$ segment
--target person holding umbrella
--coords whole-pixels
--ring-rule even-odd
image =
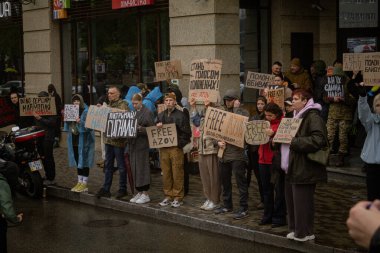
[[[154,124],[154,117],[152,113],[148,108],[143,105],[143,96],[139,93],[135,93],[132,98],[132,104],[135,111],[136,109],[136,117],[138,126],[137,129],[137,137],[129,140],[128,145],[128,149],[130,165],[134,181],[134,186],[138,193],[134,197],[130,199],[130,202],[138,204],[143,204],[149,202],[150,198],[148,192],[150,185],[150,172],[149,149],[149,143],[146,131],[146,127],[153,126]],[[133,186],[131,184],[131,189]]]

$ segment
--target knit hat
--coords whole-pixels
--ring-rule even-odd
[[[176,96],[174,92],[169,92],[171,93],[166,93],[165,96],[164,100],[165,99],[170,98],[174,100],[176,100]]]
[[[314,67],[316,74],[321,75],[325,75],[326,73],[326,63],[324,61],[320,60],[316,60],[314,63]]]
[[[223,98],[223,100],[230,100],[239,99],[239,97],[240,95],[238,90],[232,89],[228,89],[225,94]]]
[[[301,67],[301,60],[298,58],[293,58],[290,63],[291,65],[295,65],[296,66]]]

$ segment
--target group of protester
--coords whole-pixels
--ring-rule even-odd
[[[132,139],[103,137],[104,147],[104,184],[95,195],[99,197],[111,197],[110,189],[112,184],[114,171],[119,170],[119,189],[115,197],[122,200],[127,194],[127,173],[126,166],[130,166],[131,176],[137,193],[129,201],[133,203],[142,204],[150,202],[149,192],[150,186],[149,145],[146,127],[155,126],[161,128],[166,124],[174,123],[177,131],[178,145],[174,147],[160,148],[160,162],[162,173],[164,198],[158,205],[177,208],[182,205],[185,194],[185,179],[186,155],[192,134],[191,125],[199,128],[200,134],[198,142],[199,166],[205,201],[199,208],[222,216],[233,211],[232,190],[232,172],[234,175],[239,195],[239,207],[233,215],[233,219],[240,220],[249,216],[248,195],[252,170],[256,178],[260,195],[260,202],[257,209],[265,209],[259,225],[269,225],[273,228],[288,225],[289,233],[285,236],[289,239],[303,242],[315,239],[314,230],[314,196],[317,183],[327,182],[326,166],[311,160],[307,157],[307,153],[314,153],[327,146],[335,147],[337,126],[339,130],[337,154],[339,158],[336,166],[342,166],[348,151],[348,132],[352,124],[356,102],[358,98],[358,117],[368,134],[361,157],[366,163],[368,200],[380,199],[380,191],[378,185],[380,160],[379,137],[380,109],[380,94],[367,102],[367,96],[373,89],[363,86],[361,74],[356,72],[350,77],[343,71],[341,62],[334,63],[332,76],[341,77],[344,96],[328,97],[324,91],[326,82],[326,64],[319,60],[313,63],[310,73],[302,67],[300,59],[294,58],[290,63],[290,69],[283,74],[281,62],[275,62],[272,67],[272,73],[276,78],[272,88],[284,87],[286,99],[283,108],[276,103],[267,101],[265,89],[256,100],[256,114],[251,116],[241,104],[239,90],[228,89],[218,103],[205,102],[199,105],[195,100],[189,100],[189,108],[180,106],[181,95],[178,88],[171,88],[164,96],[157,87],[151,91],[143,84],[132,86],[124,98],[118,86],[109,87],[107,95],[99,100],[98,106],[104,106],[125,111],[135,111],[138,124],[136,138]],[[249,120],[266,120],[271,124],[265,133],[269,138],[270,142],[260,145],[247,145],[243,148],[206,136],[203,130],[204,117],[208,107],[215,107],[233,113],[249,117]],[[79,105],[79,117],[73,122],[64,122],[64,131],[67,131],[69,166],[77,168],[78,182],[71,190],[75,192],[86,192],[89,172],[94,162],[94,131],[85,127],[85,123],[88,109],[81,96],[76,94],[72,98],[72,103]],[[34,120],[46,129],[44,150],[52,160],[45,156],[44,164],[47,180],[54,181],[54,159],[52,153],[54,138],[53,131],[57,125],[56,117],[34,115]],[[272,142],[281,121],[284,117],[302,119],[300,127],[290,144],[281,144]],[[155,105],[161,97],[167,109],[157,114]],[[369,104],[374,104],[372,113]],[[40,92],[41,96],[50,95]]]

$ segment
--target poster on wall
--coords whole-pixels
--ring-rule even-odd
[[[362,53],[373,52],[377,51],[377,38],[375,37],[356,37],[354,38],[347,38],[347,48],[349,53]]]
[[[71,7],[71,0],[54,0],[53,5],[53,19],[64,19],[68,17],[67,10],[65,10]]]
[[[339,0],[339,28],[356,28],[377,27],[378,25],[378,0],[366,1],[355,1]]]

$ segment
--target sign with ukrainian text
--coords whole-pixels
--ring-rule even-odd
[[[142,6],[153,5],[154,4],[154,0],[112,0],[112,9],[118,9],[136,7]]]
[[[244,139],[246,128],[246,124],[248,121],[248,117],[218,109],[209,107],[206,112],[203,127],[204,135],[212,138],[218,140],[222,140],[228,143],[239,147],[244,148]]]
[[[269,142],[269,137],[265,132],[270,126],[270,122],[265,120],[252,120],[254,121],[247,122],[246,125],[245,136],[245,140],[248,144],[253,145],[260,145]]]
[[[366,86],[371,86],[380,85],[380,52],[375,52],[377,53],[365,53],[364,56],[363,81]]]
[[[137,126],[136,111],[132,111],[134,112],[110,112],[108,115],[105,133],[107,138],[132,138],[137,136]]]
[[[119,112],[123,110],[121,110],[116,108],[112,108],[105,106],[97,106],[91,105],[88,110],[85,125],[85,127],[91,129],[96,130],[101,132],[105,132],[108,115],[111,112]]]
[[[173,122],[173,124],[164,124],[160,129],[156,126],[147,127],[146,130],[149,142],[149,147],[152,148],[156,148],[173,147],[178,146],[178,142],[177,135],[176,126]]]
[[[281,121],[277,131],[273,139],[273,142],[290,144],[292,140],[295,136],[302,122],[302,119],[294,118],[283,118]]]
[[[65,104],[64,109],[64,121],[76,121],[79,117],[79,105],[69,104]]]
[[[189,102],[194,98],[196,102],[203,102],[207,100],[211,102],[217,102],[219,95],[220,80],[221,78],[222,61],[215,59],[201,59],[199,60],[194,60],[191,62],[190,73],[189,98]]]
[[[345,78],[341,76],[333,75],[334,76],[329,76],[325,77],[325,82],[324,87],[325,93],[328,99],[330,100],[334,100],[334,98],[339,98],[344,99],[344,97],[345,97],[343,84],[345,83]]]
[[[156,80],[154,81],[165,81],[169,79],[181,79],[182,77],[182,72],[181,61],[179,60],[171,60],[169,61],[165,61],[155,62],[155,66]]]
[[[20,107],[19,105],[20,112],[20,116],[32,116],[35,114],[33,113],[40,115],[40,116],[49,115],[56,115],[57,113],[55,105],[55,98],[53,97],[46,97],[30,96],[26,96],[28,97],[21,98],[19,99]]]
[[[262,89],[274,84],[274,81],[275,75],[269,74],[260,73],[248,71],[247,76],[245,87],[247,88]]]
[[[362,53],[344,53],[343,56],[343,71],[359,71],[364,69],[364,54]]]
[[[270,103],[272,102],[273,103],[277,104],[280,108],[284,109],[284,96],[285,98],[284,88],[280,88],[276,89],[268,89],[267,93],[266,94],[267,102]]]

